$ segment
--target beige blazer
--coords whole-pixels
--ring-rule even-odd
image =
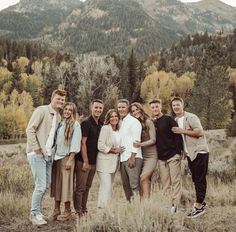
[[[119,155],[117,154],[108,153],[113,146],[117,146],[115,140],[114,136],[112,132],[112,127],[109,125],[104,125],[101,129],[98,141],[98,149],[99,151],[97,156],[96,169],[97,171],[105,173],[113,173],[117,171],[119,160]]]
[[[42,148],[44,156],[45,154],[46,156],[46,143],[52,126],[52,122],[54,114],[56,113],[57,115],[56,128],[61,119],[60,114],[55,111],[52,107],[51,105],[44,105],[37,108],[36,108],[31,117],[27,127],[26,129],[27,139],[26,152],[28,153],[37,150],[37,149]]]
[[[193,161],[196,157],[199,152],[203,152],[208,153],[209,151],[205,135],[202,135],[204,136],[198,138],[185,135],[184,134],[184,139],[185,139],[188,152],[188,155],[191,161]],[[203,129],[200,120],[196,115],[185,111],[184,116],[184,120],[183,125],[185,130],[194,130],[198,129],[203,131]]]

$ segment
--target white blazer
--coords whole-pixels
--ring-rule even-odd
[[[113,173],[117,171],[119,160],[119,154],[116,154],[108,153],[112,147],[117,147],[117,144],[113,134],[111,125],[104,125],[101,129],[98,141],[98,152],[96,166],[96,170],[100,172],[107,173]]]

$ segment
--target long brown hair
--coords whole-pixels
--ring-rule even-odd
[[[77,116],[77,108],[75,104],[71,102],[67,102],[64,106],[63,108],[63,112],[66,106],[72,106],[72,114],[70,118],[66,119],[66,126],[64,134],[65,140],[65,144],[68,145],[72,142],[71,141],[73,133],[74,127],[74,123],[76,122]]]
[[[146,133],[149,129],[149,128],[146,123],[146,120],[150,118],[148,114],[144,111],[143,107],[140,103],[136,102],[135,102],[131,104],[130,107],[130,113],[133,106],[137,107],[140,111],[142,116],[139,118],[138,119],[140,122],[142,126],[142,131]]]
[[[107,111],[109,112],[106,113],[105,118],[104,125],[108,125],[110,122],[110,118],[113,112],[114,114],[114,111],[117,115],[119,120],[120,120],[120,117],[118,111],[115,109],[111,109]],[[120,129],[119,128],[119,121],[116,127],[116,130]]]

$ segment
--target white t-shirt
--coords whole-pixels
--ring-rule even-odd
[[[179,118],[177,118],[177,121],[179,128],[184,129],[184,124],[183,126],[184,122],[184,116],[183,116]],[[188,153],[186,143],[184,134],[181,134],[183,139],[184,150],[187,155]]]
[[[56,123],[57,113],[54,113],[53,119],[52,122],[52,126],[47,140],[46,145],[46,152],[48,156],[51,156],[52,154],[52,147],[54,142],[54,138],[56,130]]]
[[[121,136],[118,130],[117,131],[113,131],[112,129],[112,135],[114,136],[115,144],[113,144],[115,148],[116,147],[120,147],[121,143]]]

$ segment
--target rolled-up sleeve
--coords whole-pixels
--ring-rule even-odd
[[[74,129],[72,138],[70,147],[70,151],[68,152],[72,153],[76,153],[80,152],[81,148],[81,141],[82,137],[81,128],[79,123],[77,123],[74,125]]]
[[[36,132],[38,129],[38,128],[42,121],[44,116],[44,113],[41,109],[40,111],[40,107],[38,107],[33,113],[28,124],[26,129],[27,139],[28,146],[31,147],[31,148],[33,151],[39,149],[40,147],[36,134]]]
[[[137,120],[135,120],[132,124],[131,128],[132,142],[139,141],[141,141],[141,136],[142,128],[141,123]],[[140,148],[135,148],[132,143],[132,150],[130,150],[134,153],[137,153],[139,149]]]
[[[192,129],[194,130],[198,130],[203,131],[203,130],[200,120],[196,115],[192,115],[188,120],[189,120],[189,123]]]

